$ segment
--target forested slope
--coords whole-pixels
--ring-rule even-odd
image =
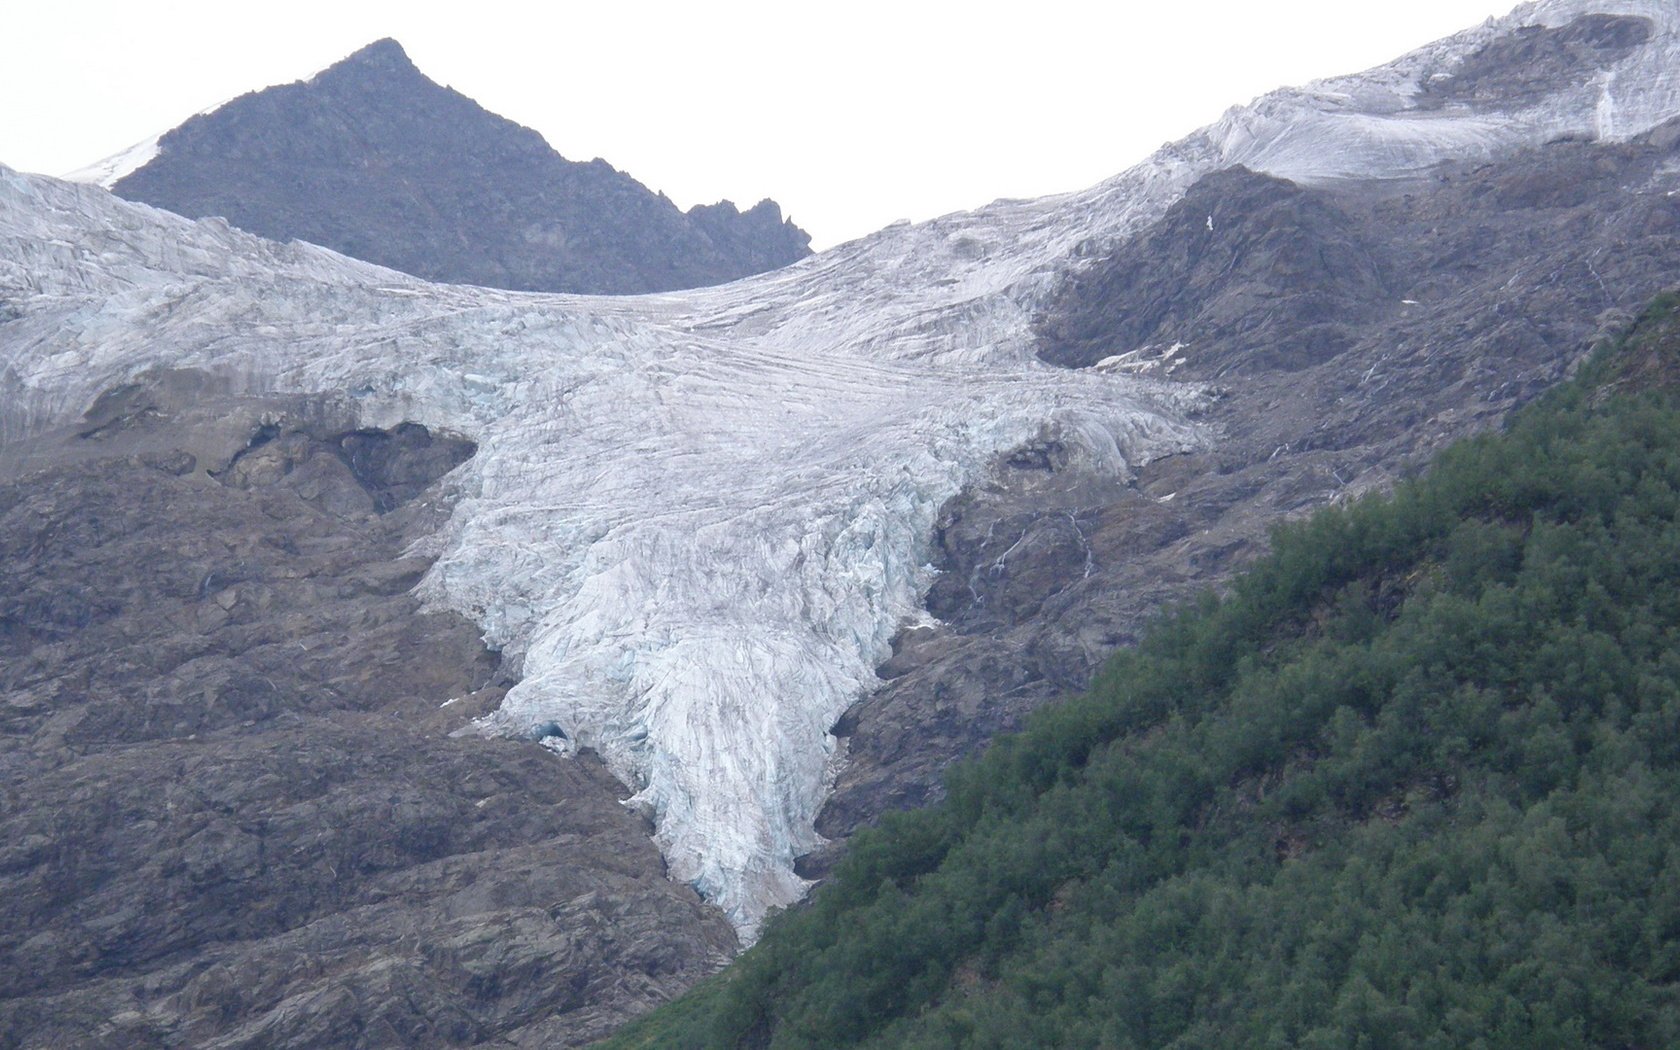
[[[1398,491],[1280,529],[1270,553],[1229,590],[1164,618],[1138,649],[1117,655],[1087,695],[1050,709],[950,776],[948,800],[860,834],[832,880],[720,977],[621,1035],[614,1045],[674,1047],[1499,1047],[1680,1045],[1680,459],[1680,300],[1666,297],[1572,381],[1514,417],[1504,432],[1461,443]]]

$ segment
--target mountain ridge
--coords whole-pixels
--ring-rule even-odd
[[[578,163],[559,156],[536,131],[489,113],[470,99],[425,77],[394,38],[367,45],[307,80],[251,92],[191,118],[155,140],[85,171],[120,195],[196,218],[215,214],[270,239],[303,239],[430,279],[522,290],[633,294],[720,283],[789,264],[809,254],[809,239],[768,199],[743,212],[727,201],[683,211],[601,159]]]

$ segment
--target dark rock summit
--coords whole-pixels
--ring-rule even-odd
[[[644,293],[721,283],[791,263],[809,254],[809,239],[769,199],[742,213],[729,201],[681,212],[673,203],[600,159],[580,164],[556,153],[538,133],[488,112],[467,97],[424,77],[394,40],[379,40],[308,80],[245,95],[162,136],[156,158],[114,184],[119,195],[195,218],[217,215],[248,231],[278,240],[301,239],[432,280],[532,291]]]

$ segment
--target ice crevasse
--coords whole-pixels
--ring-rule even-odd
[[[367,426],[411,420],[468,434],[481,450],[451,477],[453,512],[426,549],[438,559],[420,586],[427,600],[471,615],[523,673],[485,730],[534,737],[553,732],[599,752],[651,816],[672,877],[693,883],[751,939],[768,910],[803,894],[792,861],[818,843],[812,824],[842,756],[829,728],[875,681],[874,671],[932,580],[926,554],[940,505],[1020,445],[1054,433],[1093,469],[1122,475],[1152,458],[1216,440],[1194,417],[1206,394],[1192,384],[1046,366],[1033,356],[1032,316],[1066,273],[1163,213],[1199,176],[1236,163],[1303,181],[1412,175],[1443,159],[1489,155],[1567,134],[1629,138],[1680,113],[1675,9],[1659,0],[1551,0],[1417,51],[1383,68],[1269,94],[1090,190],[896,226],[780,271],[717,288],[629,298],[534,295],[430,284],[307,245],[266,243],[213,220],[194,223],[80,185],[0,170],[0,443],[78,417],[100,391],[156,368],[201,368],[246,391],[343,392]],[[1562,25],[1592,11],[1646,18],[1653,32],[1608,75],[1563,85],[1513,113],[1419,104],[1420,88],[1493,39],[1527,25]]]

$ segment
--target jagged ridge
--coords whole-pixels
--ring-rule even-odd
[[[684,212],[601,159],[582,164],[562,158],[534,131],[490,113],[468,98],[423,76],[394,39],[372,43],[309,80],[250,93],[190,119],[132,158],[145,161],[129,172],[108,164],[89,169],[93,178],[122,172],[111,187],[120,195],[195,218],[218,214],[243,229],[278,240],[301,239],[433,280],[524,290],[635,294],[716,284],[789,264],[809,254],[809,239],[768,199],[742,214],[728,201]]]

